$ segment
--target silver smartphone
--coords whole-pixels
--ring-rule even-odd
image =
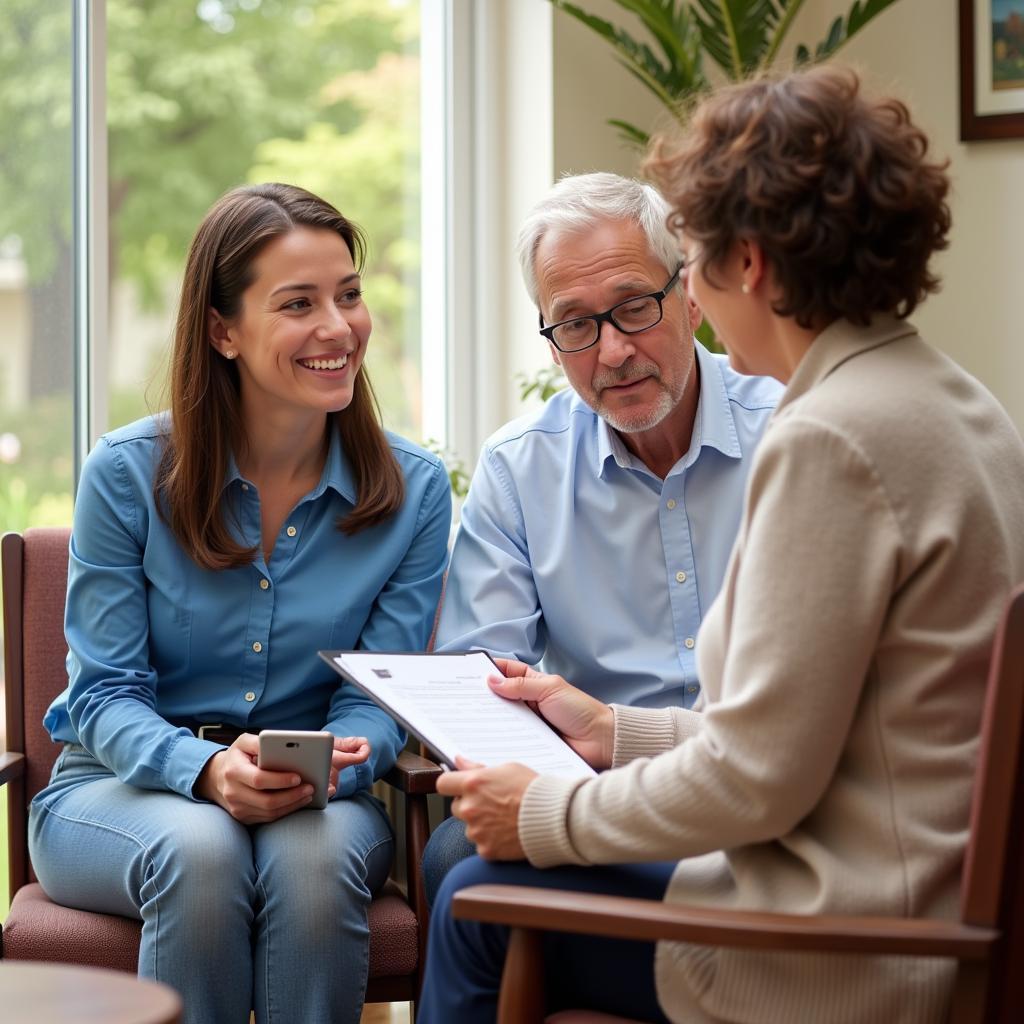
[[[305,782],[314,786],[313,800],[307,806],[320,809],[326,808],[334,738],[330,732],[286,730],[264,730],[259,733],[258,768],[276,771],[293,771]]]

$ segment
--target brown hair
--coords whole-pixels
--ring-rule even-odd
[[[211,306],[227,320],[239,314],[243,294],[254,278],[254,261],[269,242],[300,226],[334,231],[344,240],[358,270],[365,260],[366,244],[360,229],[324,200],[300,188],[280,183],[239,187],[225,194],[207,213],[195,234],[186,262],[171,361],[170,389],[171,431],[157,471],[154,488],[161,510],[180,544],[200,567],[217,570],[250,564],[256,550],[237,543],[226,520],[221,494],[231,452],[245,446],[237,366],[218,355],[209,341],[208,317]],[[404,499],[404,479],[381,425],[379,407],[364,366],[355,378],[353,398],[347,409],[331,414],[329,424],[338,431],[355,476],[358,500],[350,515],[338,520],[338,528],[349,534],[378,523],[396,511]]]
[[[717,91],[698,104],[685,133],[676,143],[658,139],[645,166],[675,210],[669,224],[697,243],[703,277],[710,282],[738,241],[754,241],[761,246],[781,294],[773,309],[808,329],[842,317],[863,326],[878,312],[906,317],[927,294],[937,290],[940,282],[927,266],[933,252],[946,248],[951,215],[945,200],[949,187],[946,162],[929,162],[927,136],[911,122],[907,106],[893,98],[872,99],[861,94],[859,76],[850,69],[824,66],[775,78],[761,78]]]

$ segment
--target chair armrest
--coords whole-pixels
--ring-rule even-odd
[[[0,756],[0,786],[7,784],[23,777],[25,770],[25,759],[24,754],[15,752],[2,752]]]
[[[476,885],[458,891],[453,898],[453,916],[523,928],[592,934],[648,941],[671,940],[704,945],[779,951],[838,952],[957,957],[966,960],[986,960],[999,935],[996,930],[940,920],[874,917],[815,916],[739,911],[696,907],[659,901],[506,885]]]
[[[442,771],[436,763],[409,751],[402,751],[392,769],[384,775],[384,780],[402,792],[408,794],[430,794],[436,792],[436,781]]]

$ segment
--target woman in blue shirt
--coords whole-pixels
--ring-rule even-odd
[[[368,970],[367,905],[388,874],[393,842],[388,820],[369,786],[392,766],[405,738],[394,722],[319,661],[317,648],[423,649],[428,640],[446,561],[451,509],[447,475],[436,457],[383,430],[362,361],[372,326],[358,278],[366,246],[357,228],[321,199],[290,185],[236,188],[214,205],[200,226],[188,255],[172,359],[171,410],[103,436],[83,467],[75,509],[66,612],[69,685],[44,718],[52,738],[65,744],[48,787],[32,803],[30,838],[33,864],[49,897],[68,906],[132,917],[143,922],[138,972],[179,989],[189,1024],[245,1024],[253,1007],[258,1021],[358,1021]],[[256,732],[266,728],[326,729],[336,736],[328,807],[304,810],[312,790],[291,774],[258,769]]]

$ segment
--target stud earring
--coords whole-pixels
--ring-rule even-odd
[[[230,350],[226,350],[225,355],[227,359],[232,360],[236,358],[236,351],[228,349]]]
[[[748,284],[744,282],[741,287],[742,294],[750,294],[750,288]]]

